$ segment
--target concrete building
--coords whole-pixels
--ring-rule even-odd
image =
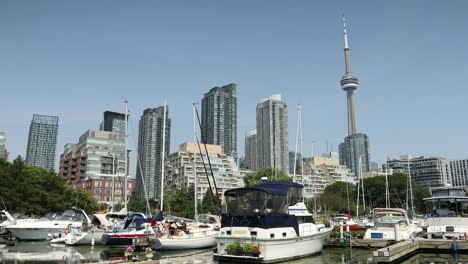
[[[202,114],[201,116],[202,130],[205,141],[205,143],[210,144],[220,145],[224,153],[237,159],[237,101],[236,84],[232,83],[221,87],[215,87],[205,94],[202,100]]]
[[[451,181],[453,186],[466,187],[468,186],[468,159],[464,159],[460,160],[455,160],[449,161],[450,170],[451,174]]]
[[[163,133],[165,133],[165,143],[164,152],[165,157],[169,156],[170,150],[171,120],[169,117],[169,111],[167,106],[166,109],[166,115],[164,116],[164,107],[162,106],[156,108],[149,108],[144,111],[139,123],[138,154],[136,176],[136,194],[141,197],[145,197],[145,188],[148,199],[160,200],[162,164],[163,142]],[[166,127],[165,132],[163,129],[164,118],[166,119]]]
[[[451,184],[451,175],[449,162],[447,159],[440,157],[424,157],[424,156],[413,158],[410,155],[400,156],[400,159],[387,159],[386,163],[389,169],[391,169],[393,173],[403,173],[408,175],[410,173],[413,180],[418,184],[432,189],[440,187],[445,187]],[[385,171],[385,163],[383,167]]]
[[[50,116],[34,114],[30,125],[26,157],[26,163],[38,167],[48,170],[53,170],[54,168],[58,130],[59,125],[58,124],[59,118],[56,116]]]
[[[201,202],[205,193],[209,188],[207,173],[214,193],[214,185],[212,179],[206,152],[200,155],[198,145],[191,142],[180,144],[178,151],[173,153],[168,156],[166,164],[167,164],[166,170],[167,172],[165,180],[167,188],[174,191],[183,187],[188,188],[193,187],[196,177],[197,183],[197,199]],[[220,199],[225,191],[234,188],[240,188],[244,186],[243,179],[243,175],[237,166],[233,157],[225,155],[222,151],[221,146],[207,144],[208,153],[212,167]],[[205,147],[201,146],[203,151]]]
[[[99,202],[104,202],[111,203],[113,196],[115,203],[124,203],[125,191],[123,183],[125,175],[128,175],[125,170],[126,166],[125,157],[125,145],[124,141],[120,139],[119,133],[95,130],[89,130],[80,136],[78,144],[66,144],[60,158],[59,176],[65,178],[68,186],[72,188],[86,190],[94,198]],[[127,191],[128,199],[135,188],[134,179],[126,177],[130,187]],[[114,193],[112,196],[112,180],[115,184]],[[104,187],[106,190],[99,190]]]
[[[255,129],[246,132],[245,137],[245,159],[244,157],[245,164],[245,168],[251,170],[256,171],[257,169],[257,134]]]
[[[101,124],[101,130],[110,132],[114,132],[119,134],[121,140],[125,140],[125,115],[124,113],[120,113],[109,111],[105,111],[103,114],[103,120]]]
[[[6,136],[5,132],[1,131],[0,132],[0,159],[8,160],[8,153],[6,147]]]
[[[370,156],[369,149],[370,149],[368,136],[363,133],[358,133],[357,128],[356,115],[354,97],[354,92],[358,87],[358,79],[351,71],[350,56],[350,52],[348,44],[348,37],[345,20],[343,16],[344,36],[344,44],[345,66],[345,73],[340,82],[342,88],[347,94],[347,108],[348,130],[348,135],[344,140],[344,142],[339,145],[340,159],[340,164],[345,165],[353,171],[357,175],[359,171],[358,166],[359,157],[361,157],[362,172],[366,172],[370,171]]]
[[[257,145],[257,169],[268,167],[275,168],[285,172],[286,174],[289,170],[289,160],[288,137],[288,111],[287,104],[281,99],[281,95],[274,95],[260,100],[256,107]]]
[[[295,181],[304,185],[304,194],[307,199],[316,195],[322,194],[326,186],[330,185],[336,182],[347,182],[351,184],[356,184],[357,180],[353,173],[344,165],[340,165],[338,159],[331,157],[316,156],[304,158],[304,177],[300,174],[290,174],[291,177],[295,177]]]

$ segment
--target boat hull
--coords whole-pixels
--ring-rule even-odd
[[[174,237],[163,237],[157,239],[160,245],[159,249],[164,250],[173,250],[192,249],[196,249],[212,247],[216,244],[215,240],[217,233],[213,232],[215,233],[205,236],[180,238]]]
[[[101,244],[103,235],[105,234],[105,230],[93,230],[95,231],[88,232],[84,232],[78,235],[76,234],[68,234],[64,242],[68,245],[97,245]]]
[[[332,228],[327,228],[318,233],[307,236],[298,236],[290,238],[266,240],[267,239],[256,239],[254,240],[250,237],[241,238],[237,237],[233,238],[223,237],[216,237],[217,247],[217,252],[214,257],[218,260],[225,261],[247,263],[271,263],[306,257],[313,255],[318,254],[322,251],[325,240],[332,230]],[[240,256],[228,254],[225,250],[225,246],[236,241],[237,239],[242,243],[247,243],[258,244],[261,252],[258,257],[252,256]]]
[[[103,244],[109,246],[125,246],[132,245],[134,239],[148,238],[153,236],[155,235],[141,234],[121,234],[112,233],[108,234],[103,234],[101,240],[101,244]]]
[[[33,240],[38,241],[43,240],[47,240],[49,234],[58,234],[58,236],[64,236],[63,231],[64,233],[64,227],[58,227],[54,228],[48,227],[40,227],[34,228],[36,227],[28,228],[18,228],[13,226],[6,228],[13,234],[11,235],[19,240]]]
[[[366,227],[358,225],[359,224],[352,224],[350,225],[349,226],[349,230],[352,231],[362,230],[366,229]],[[343,231],[347,232],[347,225],[343,225]],[[340,226],[336,226],[334,227],[336,231],[340,231]]]

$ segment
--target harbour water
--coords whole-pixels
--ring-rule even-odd
[[[118,262],[124,260],[124,248],[110,248],[103,246],[97,246],[67,247],[63,245],[51,245],[46,242],[18,242],[16,246],[0,248],[0,263],[4,264],[11,263],[61,263],[66,264],[101,262],[102,263]],[[372,251],[363,249],[347,249],[325,248],[321,254],[306,258],[285,262],[285,264],[304,264],[308,263],[327,264],[344,263],[348,264],[355,263],[371,263],[372,259]],[[154,252],[152,259],[159,260],[159,263],[173,264],[182,263],[218,263],[213,260],[213,254],[211,249],[203,250],[173,251]],[[403,263],[407,263],[468,263],[468,255],[432,254],[417,254]],[[133,257],[140,259],[147,259],[144,252],[134,253]]]

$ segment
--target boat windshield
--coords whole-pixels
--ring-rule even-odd
[[[243,189],[231,190],[225,194],[225,201],[223,207],[223,213],[230,215],[241,215],[245,216],[249,215],[270,214],[287,214],[288,210],[288,196],[272,194],[261,190],[245,188],[247,189]]]
[[[82,212],[71,210],[67,210],[62,213],[62,215],[56,220],[74,221],[80,221],[85,222],[86,220],[86,218]]]
[[[406,222],[406,217],[402,215],[394,215],[388,214],[390,215],[378,215],[376,216],[375,223],[382,224],[396,224],[402,222]]]

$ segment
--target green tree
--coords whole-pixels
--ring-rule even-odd
[[[245,187],[250,187],[260,183],[262,177],[267,177],[268,181],[292,181],[292,178],[288,176],[285,172],[276,169],[270,168],[264,168],[260,169],[255,172],[246,174],[243,179],[244,181]]]
[[[218,197],[215,196],[215,200],[213,200],[213,196],[214,194],[209,188],[205,193],[201,204],[200,213],[213,214],[218,214],[221,209],[220,207],[221,203]],[[214,201],[217,201],[216,206],[217,204],[218,211],[217,211],[215,206]]]
[[[67,187],[63,178],[59,177],[56,173],[32,166],[26,165],[21,157],[19,156],[11,163],[0,159],[0,194],[4,201],[7,210],[18,211],[26,213],[39,214],[43,214],[49,211],[60,211],[72,207],[77,207],[85,210],[89,212],[94,212],[97,208],[97,204],[95,200],[90,198],[89,194],[84,191],[78,190],[72,190]]]

